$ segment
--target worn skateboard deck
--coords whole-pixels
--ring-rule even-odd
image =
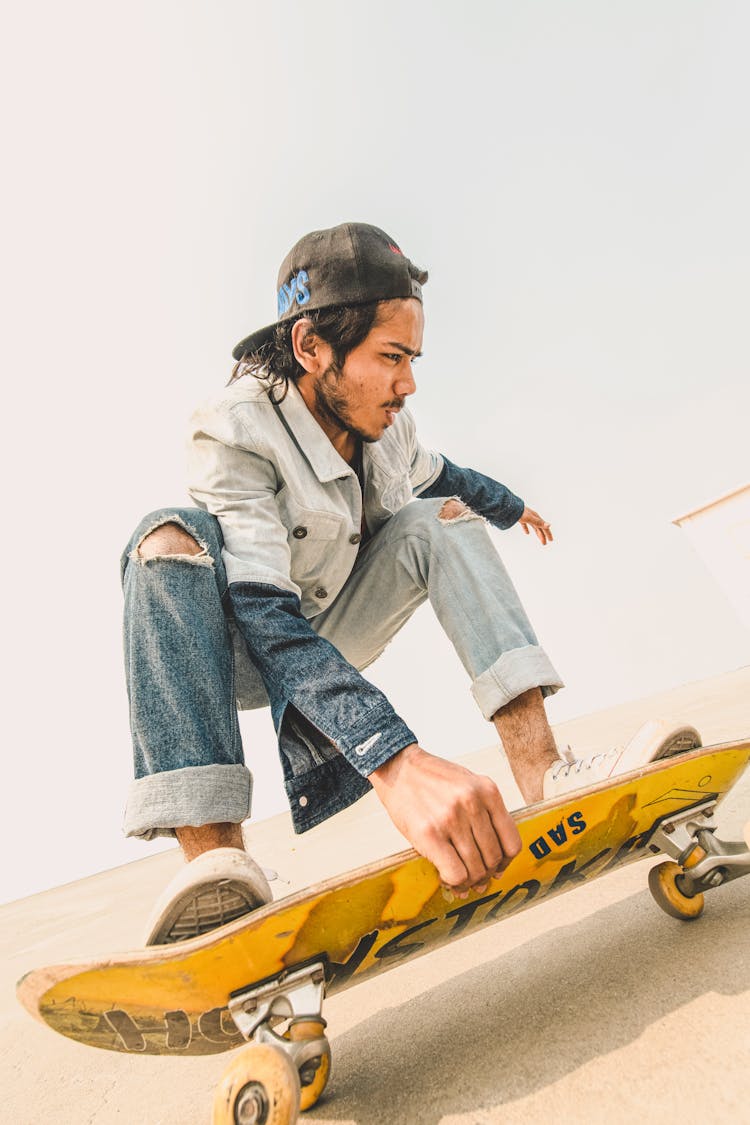
[[[717,805],[742,774],[750,758],[750,741],[696,750],[516,813],[523,849],[500,878],[491,881],[484,894],[471,893],[467,899],[448,901],[433,866],[410,850],[318,884],[265,907],[210,934],[181,943],[116,954],[98,960],[37,969],[19,981],[18,997],[30,1012],[58,1032],[81,1043],[131,1054],[206,1055],[236,1047],[243,1041],[226,1006],[231,995],[302,964],[321,960],[326,966],[327,994],[332,994],[473,931],[651,854],[650,842],[660,827],[678,812],[709,801]]]

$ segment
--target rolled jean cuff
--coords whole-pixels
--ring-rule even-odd
[[[479,676],[472,685],[472,693],[485,719],[490,720],[497,711],[518,696],[535,687],[540,687],[544,697],[552,694],[565,686],[543,649],[535,644],[507,651],[488,669]]]
[[[174,836],[176,827],[224,823],[240,823],[249,817],[251,809],[252,787],[252,774],[243,764],[210,764],[203,766],[186,767],[148,775],[134,781],[129,791],[123,828],[124,834],[149,840],[162,836]]]

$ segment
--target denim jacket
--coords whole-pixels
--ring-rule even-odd
[[[417,738],[380,692],[308,623],[335,600],[350,574],[358,554],[363,516],[372,535],[414,496],[457,496],[499,528],[511,527],[522,514],[524,503],[504,486],[470,469],[462,469],[419,443],[411,414],[403,409],[380,440],[363,446],[364,487],[321,429],[292,382],[283,401],[273,404],[262,382],[246,374],[193,415],[189,455],[189,491],[195,502],[218,518],[224,539],[223,555],[232,610],[252,660],[260,672],[269,695],[295,829],[302,832],[350,804],[370,788],[368,775]],[[299,754],[307,755],[309,769],[299,770]],[[314,795],[300,805],[299,793]]]

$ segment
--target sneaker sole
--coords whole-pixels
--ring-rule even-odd
[[[695,728],[685,728],[669,739],[667,739],[653,760],[659,760],[692,750],[700,748],[702,744],[701,736]]]
[[[654,733],[654,741],[650,749],[647,741],[643,742],[643,732],[649,728],[647,723],[625,749],[616,764],[616,774],[625,773],[646,766],[652,762],[657,761],[702,747],[701,737],[696,728],[688,725],[675,727],[660,739],[658,737],[658,726]]]
[[[148,945],[168,944],[198,936],[234,921],[265,904],[249,894],[246,885],[228,880],[223,880],[193,887],[174,903],[168,915],[162,919],[158,927],[149,937]]]

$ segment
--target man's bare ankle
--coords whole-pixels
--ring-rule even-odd
[[[218,848],[229,847],[244,850],[244,842],[241,825],[229,822],[198,826],[184,826],[174,829],[185,859],[189,862],[205,852]]]
[[[501,739],[516,782],[526,803],[532,805],[543,798],[543,778],[548,768],[560,760],[553,734],[548,722],[541,690],[535,687],[512,700],[492,717]]]
[[[552,752],[546,751],[537,755],[532,762],[522,764],[517,761],[512,767],[514,776],[525,803],[529,805],[537,803],[543,799],[543,785],[544,777],[548,769],[560,761],[559,755],[556,750]]]

